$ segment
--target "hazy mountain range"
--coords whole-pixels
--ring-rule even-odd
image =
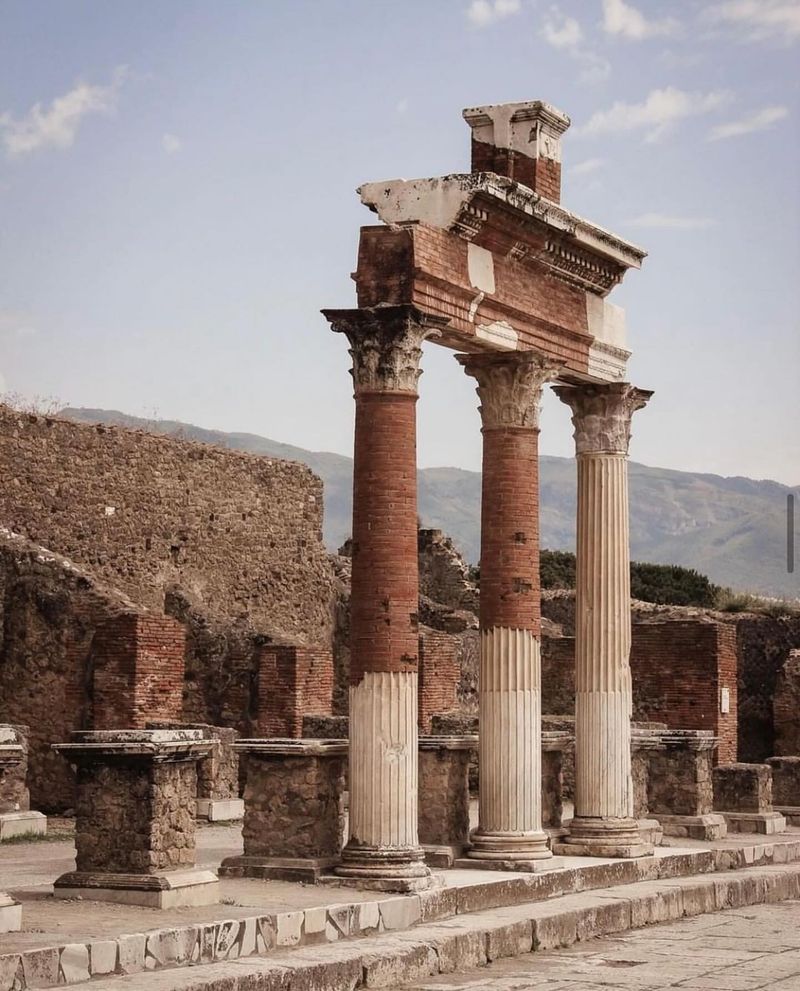
[[[800,503],[800,487],[793,488],[771,481],[685,472],[649,467],[633,462],[630,466],[631,552],[635,560],[686,565],[704,573],[719,584],[770,595],[800,596],[800,578],[787,572],[787,496],[792,493]],[[253,434],[220,432],[174,421],[143,419],[108,410],[66,408],[60,415],[85,422],[102,422],[167,434],[179,434],[192,440],[305,463],[323,479],[325,488],[325,540],[331,549],[338,548],[350,532],[352,485],[352,459],[328,452],[312,452]],[[442,466],[419,471],[419,513],[424,525],[443,529],[452,536],[470,561],[476,562],[479,555],[480,473]],[[575,462],[567,458],[541,457],[541,545],[553,549],[575,549]]]

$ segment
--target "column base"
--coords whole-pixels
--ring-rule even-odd
[[[54,897],[62,899],[76,899],[111,902],[164,909],[179,907],[217,904],[219,900],[219,884],[217,875],[210,871],[197,869],[174,871],[151,875],[105,873],[101,872],[70,872],[59,877],[54,884]]]
[[[549,846],[549,837],[546,832],[516,833],[508,831],[495,831],[483,830],[479,827],[471,836],[471,845],[467,855],[469,859],[512,861],[528,861],[547,860],[553,857],[553,853]]]
[[[711,841],[725,838],[728,830],[724,815],[715,813],[695,816],[687,815],[658,815],[654,817],[661,823],[665,837],[686,837],[698,840]]]
[[[424,852],[421,847],[402,849],[373,848],[359,845],[344,848],[341,862],[335,869],[335,880],[339,883],[369,890],[400,892],[422,891],[435,886],[435,881],[424,861]]]
[[[439,869],[449,869],[453,867],[456,862],[464,856],[464,847],[456,845],[441,845],[423,844],[422,848],[424,853],[425,863],[428,867]]]
[[[47,831],[47,817],[41,813],[36,811],[24,811],[20,812],[9,812],[0,814],[0,842],[16,837],[25,836],[36,836],[45,835]]]
[[[576,817],[570,822],[568,836],[554,847],[555,853],[566,856],[584,856],[602,858],[621,858],[630,859],[653,855],[654,849],[653,843],[643,839],[636,820],[625,818],[592,818]]]
[[[454,860],[453,868],[468,870],[484,870],[525,873],[544,873],[563,869],[565,865],[561,857],[550,855],[549,859],[525,860],[516,860],[488,859],[473,855],[470,850],[469,856]]]
[[[323,875],[331,872],[339,863],[339,858],[305,858],[263,857],[243,855],[225,858],[217,871],[220,878],[241,877],[269,880],[280,880],[304,883],[317,883]]]
[[[222,800],[206,799],[197,799],[196,805],[197,809],[196,818],[215,822],[237,821],[244,819],[244,801],[240,799],[226,799]]]
[[[0,934],[19,931],[22,926],[22,907],[20,903],[4,892],[0,892]]]
[[[722,812],[729,832],[762,834],[769,835],[786,831],[787,822],[783,815],[776,811],[762,813],[736,813]]]

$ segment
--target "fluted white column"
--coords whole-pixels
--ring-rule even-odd
[[[556,393],[573,409],[578,464],[576,578],[576,693],[575,816],[566,843],[578,852],[602,856],[640,856],[652,850],[642,843],[634,816],[631,756],[632,683],[629,661],[631,638],[629,524],[627,459],[632,412],[645,405],[651,394],[624,384],[556,387]]]

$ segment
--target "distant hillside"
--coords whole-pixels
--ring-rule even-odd
[[[688,566],[708,575],[716,583],[770,595],[800,596],[800,578],[786,572],[786,496],[793,492],[800,502],[800,488],[791,488],[775,482],[667,470],[631,463],[631,552],[634,560]],[[178,434],[193,440],[306,463],[325,483],[325,539],[331,548],[337,548],[350,533],[352,459],[337,454],[309,451],[252,434],[215,431],[173,421],[150,421],[114,411],[66,408],[60,415],[84,422],[103,422],[168,434]],[[480,474],[456,468],[432,468],[419,471],[419,510],[424,524],[448,531],[471,561],[477,561],[479,553]],[[541,545],[553,549],[573,549],[575,533],[575,462],[569,458],[541,457]]]

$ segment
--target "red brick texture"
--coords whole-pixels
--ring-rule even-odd
[[[672,729],[709,729],[721,738],[716,758],[720,764],[737,760],[737,664],[735,631],[730,625],[692,621],[678,622],[633,624],[632,632],[631,666],[634,690],[635,719],[664,722]],[[722,689],[728,689],[730,705],[729,714],[721,714]]]
[[[552,276],[536,256],[545,253],[549,235],[543,230],[541,236],[523,233],[531,247],[522,258],[515,253],[516,238],[522,233],[486,225],[474,238],[472,242],[493,252],[495,291],[476,301],[476,290],[470,281],[467,264],[468,242],[454,233],[418,223],[401,228],[362,227],[356,276],[359,307],[369,307],[381,304],[412,304],[425,313],[450,318],[450,323],[442,332],[441,343],[462,350],[474,349],[476,326],[503,321],[519,334],[519,349],[535,349],[548,357],[565,363],[568,369],[583,372],[587,371],[589,350],[594,338],[589,334],[585,292]]]
[[[473,136],[471,144],[472,172],[490,172],[507,177],[524,185],[554,202],[560,203],[561,171],[560,163],[544,158],[535,159],[514,150],[495,146],[489,143],[476,140]]]
[[[113,619],[98,629],[93,644],[93,725],[96,730],[134,728],[143,728],[151,721],[181,721],[184,672],[185,634],[182,626],[171,617],[142,615],[131,613]]]
[[[416,396],[410,393],[358,391],[356,398],[352,562],[350,682],[354,685],[359,683],[365,672],[416,671],[418,666],[418,587],[416,444]]]
[[[483,429],[483,469],[481,527],[480,621],[482,629],[487,630],[495,626],[530,630],[538,636],[540,632],[538,467],[538,431],[532,428]]]
[[[287,645],[271,645],[261,648],[257,677],[257,692],[256,735],[266,737],[302,737],[303,715],[331,715],[332,709],[334,674],[332,654],[330,648]]]
[[[425,632],[419,639],[419,701],[418,720],[420,730],[425,733],[431,733],[431,721],[433,716],[454,710],[458,705],[458,688],[461,676],[458,650],[459,646],[459,637],[444,632],[431,630]]]

